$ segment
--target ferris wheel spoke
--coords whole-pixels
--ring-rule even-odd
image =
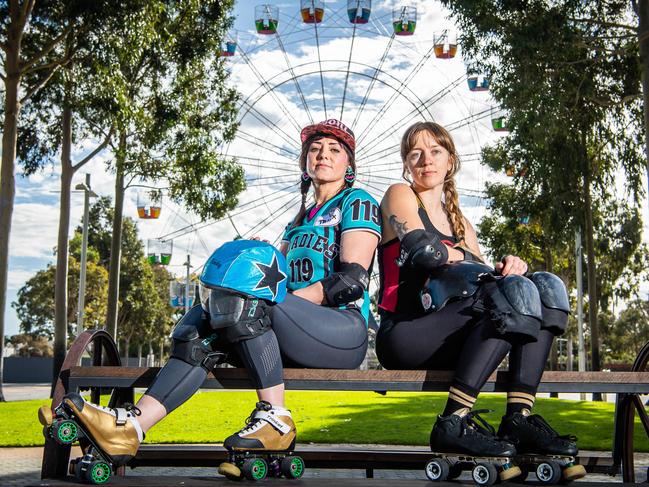
[[[299,95],[307,115],[312,125],[314,122],[314,120],[311,113],[302,90],[289,59],[281,38],[277,33],[276,38],[282,52],[284,56],[288,69],[291,74],[291,78],[294,82],[297,91]]]
[[[277,94],[271,89],[269,91],[271,95],[274,99],[288,120],[292,122],[294,127],[300,130],[300,125],[293,114],[288,110],[286,108],[283,102],[279,98]],[[241,54],[247,65],[255,75],[260,82],[262,87],[269,87],[268,82],[254,65],[251,61],[249,57],[242,48],[241,50]],[[243,102],[247,103],[247,99]]]

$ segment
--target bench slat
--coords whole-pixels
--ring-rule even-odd
[[[376,391],[447,391],[452,379],[453,371],[366,370],[295,369],[284,369],[285,388],[295,390],[343,390]],[[545,371],[538,392],[598,392],[621,393],[649,393],[649,372],[581,372]],[[77,366],[71,367],[68,379],[70,389],[96,386],[101,387],[147,387],[161,368],[155,367],[119,367],[113,366],[91,367]],[[209,375],[202,387],[208,389],[254,389],[245,369],[237,368],[219,368]],[[491,375],[483,389],[486,392],[506,392],[507,380],[507,371],[501,371]]]

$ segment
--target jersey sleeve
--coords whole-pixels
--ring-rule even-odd
[[[289,222],[286,226],[283,233],[282,237],[281,242],[289,242],[289,237],[288,235],[290,231],[292,226],[292,222]]]
[[[368,193],[361,189],[355,189],[346,197],[342,207],[342,218],[341,233],[352,231],[368,231],[375,234],[380,238],[381,234],[381,213],[380,208],[376,200]]]

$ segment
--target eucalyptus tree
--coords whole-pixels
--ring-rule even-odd
[[[637,206],[642,191],[641,180],[645,165],[641,147],[643,133],[638,46],[633,27],[626,22],[632,14],[629,2],[564,0],[560,2],[533,0],[522,2],[498,2],[491,0],[442,0],[453,12],[463,33],[461,41],[466,57],[471,60],[474,68],[490,74],[492,94],[499,104],[509,112],[510,135],[498,146],[511,164],[525,166],[525,176],[515,181],[520,194],[543,192],[545,205],[552,211],[552,218],[545,221],[552,236],[567,242],[566,229],[583,227],[586,244],[592,368],[600,369],[598,329],[597,323],[598,307],[596,240],[594,209],[608,204],[610,199],[626,191],[633,206]]]
[[[104,80],[98,88],[110,106],[116,134],[112,147],[114,155],[113,168],[115,172],[115,203],[110,261],[109,305],[106,325],[109,332],[116,337],[118,309],[121,229],[125,188],[143,180],[163,185],[169,197],[204,218],[220,216],[237,204],[236,196],[244,189],[243,169],[237,164],[218,155],[220,143],[233,139],[236,130],[235,115],[236,91],[226,86],[227,73],[218,54],[221,42],[229,25],[226,17],[234,1],[168,0],[147,1],[146,7],[121,24],[112,26],[110,42],[97,60],[104,69]]]
[[[102,20],[119,11],[116,5],[117,1],[91,2],[76,0],[61,2],[37,2],[33,0],[1,0],[0,5],[0,61],[2,65],[0,75],[3,85],[3,97],[2,114],[3,118],[2,155],[0,173],[0,261],[0,343],[3,343],[7,283],[9,242],[15,195],[15,165],[18,135],[21,129],[21,112],[51,81],[60,69],[71,62],[78,48],[72,41],[72,37],[89,32]],[[4,401],[2,389],[2,350],[0,347],[0,401]]]

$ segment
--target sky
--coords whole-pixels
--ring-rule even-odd
[[[203,221],[164,198],[159,220],[137,220],[137,188],[126,189],[124,214],[135,219],[145,245],[158,239],[173,242],[173,256],[168,270],[183,277],[188,254],[195,273],[213,250],[236,235],[259,236],[276,243],[299,206],[297,154],[300,146],[299,131],[304,125],[336,117],[354,130],[357,141],[358,185],[379,200],[389,185],[401,181],[401,164],[397,146],[404,130],[415,121],[434,120],[450,129],[462,161],[462,169],[456,178],[464,213],[475,226],[486,212],[486,201],[481,196],[486,181],[507,181],[507,176],[491,172],[479,164],[479,150],[507,134],[492,131],[491,114],[496,107],[488,92],[470,92],[466,79],[466,70],[460,47],[453,59],[437,59],[433,52],[435,42],[443,32],[452,38],[458,34],[448,12],[436,0],[411,0],[406,3],[372,0],[370,22],[354,26],[347,18],[347,1],[325,1],[323,22],[309,25],[301,21],[299,0],[268,2],[270,14],[278,20],[277,35],[261,35],[255,31],[255,7],[261,3],[238,0],[234,8],[235,23],[229,37],[237,43],[236,55],[224,59],[230,74],[229,83],[241,93],[239,112],[240,129],[234,141],[221,149],[224,155],[237,158],[246,171],[248,189],[240,195],[239,206],[219,221]],[[55,260],[54,251],[58,228],[60,167],[52,166],[26,179],[16,172],[17,187],[10,246],[6,336],[18,333],[18,320],[11,304],[26,280]],[[85,173],[91,174],[91,187],[98,195],[114,197],[114,175],[106,168],[113,155],[106,150],[76,174],[72,186],[85,181]],[[394,10],[404,5],[417,8],[416,30],[412,36],[392,36]],[[82,220],[83,192],[73,193],[70,236]],[[97,141],[87,140],[74,149],[73,160],[80,160],[95,147]]]

